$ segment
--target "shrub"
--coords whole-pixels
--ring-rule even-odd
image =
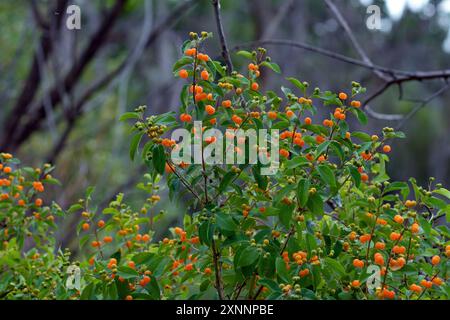
[[[147,116],[145,106],[124,114],[120,120],[133,120],[130,155],[133,160],[139,152],[148,169],[140,186],[149,196],[137,211],[125,203],[121,193],[101,213],[91,204],[93,189],[88,188],[85,198],[64,211],[54,203],[44,206],[47,201],[37,201],[47,183],[57,183],[49,174],[52,168],[47,165],[42,169],[20,168],[17,160],[7,153],[1,155],[0,206],[1,237],[3,249],[0,253],[0,296],[9,299],[210,299],[448,299],[447,268],[450,251],[447,226],[436,224],[436,218],[450,214],[450,192],[431,179],[427,188],[419,187],[414,179],[404,182],[391,182],[385,169],[391,150],[388,140],[405,137],[403,133],[385,127],[380,136],[350,130],[348,120],[353,117],[363,124],[368,122],[357,96],[366,90],[354,81],[350,88],[338,94],[316,88],[311,90],[308,83],[287,77],[292,88],[282,87],[282,98],[271,90],[262,95],[258,82],[262,73],[271,70],[280,74],[280,68],[267,57],[264,49],[237,52],[249,62],[246,74],[231,72],[203,52],[203,44],[210,34],[192,35],[182,46],[183,55],[173,66],[174,75],[187,82],[181,91],[179,112]],[[262,175],[263,164],[209,164],[204,158],[200,164],[176,163],[170,155],[180,144],[167,135],[176,128],[185,128],[194,136],[200,133],[194,129],[194,120],[201,121],[203,128],[268,129],[268,138],[275,134],[272,129],[280,130],[279,169],[272,175]],[[170,236],[159,241],[153,235],[161,216],[154,212],[165,184],[170,200],[181,200],[187,204],[182,226],[170,228]],[[80,262],[74,260],[68,251],[55,250],[54,218],[82,215],[77,229],[80,236]],[[330,116],[324,120],[313,118],[318,107],[329,111]],[[230,151],[242,152],[247,159],[252,146],[248,141],[244,147]],[[217,143],[215,139],[205,137],[201,148]],[[267,149],[258,148],[258,152],[270,152],[275,146],[271,143]]]

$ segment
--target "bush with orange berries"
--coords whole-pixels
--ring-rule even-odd
[[[46,201],[36,202],[46,183],[54,182],[48,175],[48,170],[16,169],[17,161],[3,153],[1,158],[0,205],[1,239],[3,243],[0,260],[3,275],[0,281],[0,296],[9,299],[35,298],[86,299],[369,299],[448,299],[448,258],[450,254],[449,232],[446,225],[436,223],[439,217],[450,215],[450,192],[432,179],[426,187],[418,186],[414,179],[404,182],[391,182],[386,170],[389,152],[393,152],[388,140],[405,137],[403,133],[385,127],[378,136],[351,130],[350,122],[354,119],[365,125],[368,120],[357,97],[366,90],[354,81],[349,89],[339,93],[310,88],[308,83],[294,78],[286,78],[293,86],[281,88],[281,96],[274,91],[262,91],[259,81],[261,74],[270,70],[280,73],[280,68],[267,57],[265,49],[259,48],[253,52],[241,51],[237,54],[249,61],[245,73],[231,72],[204,53],[204,42],[212,35],[192,33],[182,48],[183,55],[173,66],[173,74],[185,82],[180,97],[179,111],[149,116],[144,106],[121,116],[122,121],[133,120],[130,155],[133,160],[138,153],[149,170],[139,187],[149,194],[138,213],[124,202],[122,193],[101,213],[91,206],[92,188],[87,190],[85,199],[69,208],[65,214],[81,216],[78,231],[80,236],[81,262],[70,261],[69,254],[52,252],[53,241],[47,230],[54,225],[52,217],[63,213],[55,204],[45,207]],[[274,175],[261,175],[262,164],[206,164],[173,163],[170,154],[181,142],[170,138],[171,129],[184,128],[196,135],[193,121],[201,121],[203,129],[270,129],[280,130],[279,168]],[[169,228],[167,237],[161,240],[153,238],[160,219],[155,207],[161,199],[158,194],[165,186],[170,200],[186,202],[183,227]],[[202,150],[217,141],[206,136],[201,145]],[[326,119],[317,119],[317,108],[326,110],[329,115]],[[69,285],[63,280],[69,270],[79,270],[70,275]],[[24,246],[24,237],[33,238],[33,246]],[[245,155],[251,146],[246,140]],[[39,276],[31,277],[32,272],[40,272]]]

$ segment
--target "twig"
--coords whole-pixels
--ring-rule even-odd
[[[220,261],[220,252],[218,252],[216,247],[214,238],[213,237],[211,247],[215,272],[215,284],[219,297],[220,300],[224,300],[224,291],[222,281],[222,277],[220,264],[219,259]]]
[[[233,66],[229,53],[223,28],[221,15],[220,12],[220,0],[212,0],[212,3],[214,7],[214,11],[215,15],[219,38],[221,45],[222,52],[222,56],[224,59],[227,66],[227,74],[231,74],[233,70]]]
[[[408,113],[398,125],[395,130],[400,130],[405,124],[408,120],[412,118],[415,114],[423,108],[430,102],[442,94],[449,89],[450,85],[450,83],[446,81],[446,84],[437,91],[427,98],[420,104],[414,108],[411,112]]]

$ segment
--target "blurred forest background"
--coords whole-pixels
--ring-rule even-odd
[[[54,175],[64,186],[50,188],[56,201],[66,207],[84,195],[87,186],[96,186],[95,199],[100,208],[119,192],[124,192],[129,200],[143,199],[143,194],[135,188],[145,170],[138,161],[131,162],[128,155],[129,139],[126,125],[117,121],[121,114],[140,105],[147,105],[149,114],[177,110],[179,93],[183,83],[172,75],[172,63],[181,56],[180,47],[190,31],[212,31],[215,37],[207,43],[210,56],[222,60],[213,5],[209,0],[1,0],[0,8],[0,150],[13,152],[26,165],[38,166],[47,161],[57,166]],[[334,0],[334,4],[348,24],[360,46],[374,64],[399,70],[430,71],[450,68],[450,0]],[[405,180],[412,176],[425,185],[429,176],[434,176],[446,186],[450,186],[450,97],[445,84],[446,76],[420,81],[407,81],[390,86],[370,102],[371,115],[367,131],[379,134],[384,126],[396,127],[401,126],[408,138],[394,142],[388,170],[393,178]],[[221,0],[221,11],[224,30],[236,70],[244,70],[247,61],[235,54],[234,46],[253,41],[265,39],[282,39],[310,45],[360,60],[365,60],[358,53],[336,15],[323,0]],[[267,44],[268,53],[280,66],[286,77],[293,76],[323,89],[349,90],[351,81],[357,81],[367,88],[367,98],[383,86],[383,79],[371,70],[294,46]],[[81,30],[68,30],[66,7],[72,3],[81,7]],[[366,11],[370,4],[380,5],[382,19],[381,30],[369,30],[365,22],[370,15]],[[268,71],[262,78],[262,88],[276,89],[289,83],[281,76]],[[77,217],[73,217],[60,230],[62,241],[70,245]],[[162,223],[168,225],[182,218],[181,208],[171,208]],[[400,115],[409,115],[405,120]]]

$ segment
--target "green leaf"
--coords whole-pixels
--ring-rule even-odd
[[[125,279],[130,279],[135,278],[139,276],[139,273],[135,270],[127,266],[120,266],[117,271],[117,275]]]
[[[268,180],[267,176],[262,176],[260,173],[260,168],[257,166],[253,166],[252,168],[252,172],[256,182],[257,182],[259,188],[263,190],[266,190],[268,184]]]
[[[324,213],[323,206],[323,201],[319,194],[317,193],[314,194],[309,196],[309,198],[307,204],[308,209],[313,213],[317,215],[321,215]]]
[[[278,64],[266,61],[265,61],[261,63],[261,66],[265,66],[271,69],[275,72],[277,73],[281,73],[281,70]]]
[[[351,133],[351,136],[360,139],[362,141],[367,142],[371,141],[371,136],[364,132],[363,132],[356,131]]]
[[[279,212],[279,218],[281,222],[284,226],[289,227],[293,212],[294,206],[295,205],[289,205],[291,206],[286,205],[282,205]]]
[[[304,207],[308,201],[310,184],[309,180],[303,178],[299,180],[297,188],[297,196],[301,207]]]
[[[367,125],[368,121],[366,114],[362,111],[363,110],[353,108],[352,111],[356,116],[359,122],[363,125]]]
[[[220,183],[218,191],[220,193],[222,193],[227,187],[236,175],[235,173],[231,172],[227,172],[224,176]]]
[[[215,217],[216,219],[216,224],[218,228],[227,231],[235,231],[236,229],[236,224],[233,220],[231,216],[223,213],[217,213]]]
[[[346,273],[345,269],[339,261],[331,258],[330,257],[326,257],[325,260],[326,264],[330,266],[330,268],[329,269],[337,273],[341,276],[344,276]]]
[[[435,190],[434,189],[434,193],[436,193],[446,197],[446,198],[450,199],[450,191],[444,188],[440,188]]]
[[[182,67],[193,62],[193,58],[191,57],[183,57],[177,61],[173,66],[172,71],[175,72],[181,68]]]
[[[245,50],[241,50],[236,53],[236,54],[240,56],[242,56],[248,59],[253,60],[253,56],[251,52]]]
[[[275,265],[276,265],[276,273],[279,278],[285,283],[289,283],[289,274],[287,270],[285,261],[280,257],[277,257]]]
[[[326,165],[321,165],[317,167],[317,171],[318,171],[323,181],[333,189],[337,187],[336,183],[336,179],[334,174],[331,168]]]
[[[209,221],[204,221],[199,227],[199,236],[201,243],[208,245],[210,245],[212,241],[214,232],[214,225],[208,220]]]
[[[134,135],[131,141],[129,153],[130,157],[131,160],[133,161],[137,152],[139,145],[143,135],[143,133],[136,133],[138,134]]]
[[[71,206],[70,207],[67,211],[68,214],[73,213],[75,212],[83,209],[83,206],[79,204],[75,204]]]
[[[166,157],[164,150],[164,147],[161,145],[155,145],[153,148],[153,159],[152,157],[154,167],[159,174],[164,174],[165,169]]]
[[[361,175],[357,169],[354,165],[348,165],[347,168],[349,172],[356,187],[359,188],[361,181]]]
[[[308,164],[309,162],[305,157],[301,156],[296,156],[290,160],[289,159],[286,163],[286,165],[288,169],[292,169],[300,166],[304,166]]]
[[[252,246],[247,246],[247,247],[243,249],[243,250],[239,256],[239,259],[237,263],[237,266],[242,267],[248,266],[253,264],[253,263],[257,261],[260,255],[256,247]]]
[[[298,80],[298,79],[291,77],[287,78],[285,78],[298,88],[302,90],[304,92],[306,88],[303,84],[303,83]]]
[[[138,119],[140,118],[140,114],[136,112],[126,112],[120,116],[119,121],[124,121],[130,119]]]

